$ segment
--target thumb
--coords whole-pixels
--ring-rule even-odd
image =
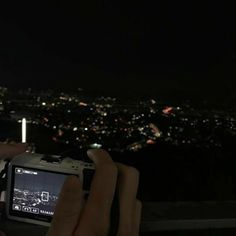
[[[0,231],[0,236],[6,236],[6,234],[4,232]]]
[[[19,143],[10,144],[0,143],[0,159],[12,158],[13,157],[26,151],[27,147],[27,144],[23,144]]]

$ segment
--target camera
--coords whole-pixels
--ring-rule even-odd
[[[95,170],[95,165],[90,161],[85,161],[75,160],[69,157],[62,158],[61,156],[53,155],[47,155],[35,153],[28,153],[26,152],[13,158],[8,167],[7,179],[6,204],[6,213],[8,219],[41,225],[45,226],[49,226],[53,216],[55,207],[63,184],[66,178],[70,175],[74,175],[78,177],[82,184],[84,197],[88,196],[92,180]]]

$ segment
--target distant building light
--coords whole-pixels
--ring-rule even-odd
[[[166,108],[162,110],[164,114],[168,115],[169,114],[173,111],[173,107],[166,107]]]
[[[157,142],[153,141],[155,140],[149,139],[147,140],[147,144],[155,144]]]
[[[84,102],[80,102],[79,105],[82,106],[88,106],[88,104]]]
[[[157,126],[152,123],[150,123],[149,126],[150,127],[152,132],[155,136],[159,138],[160,136],[161,138],[161,132]]]
[[[95,148],[98,149],[102,147],[102,145],[97,143],[94,143],[90,145],[91,148]]]
[[[22,118],[22,143],[26,143],[26,125],[27,121],[26,118]]]
[[[64,133],[60,128],[58,131],[58,136],[62,136]]]
[[[151,99],[151,103],[154,104],[156,104],[156,101],[153,99]]]

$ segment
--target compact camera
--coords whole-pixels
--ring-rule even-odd
[[[83,193],[85,198],[88,195],[92,179],[94,174],[95,166],[92,162],[81,161],[72,159],[68,157],[64,158],[54,155],[46,155],[34,153],[28,153],[26,152],[15,157],[10,163],[8,167],[6,199],[6,212],[8,219],[37,224],[40,225],[49,226],[53,216],[55,207],[59,196],[60,191],[65,180],[70,175],[77,175],[83,185]]]

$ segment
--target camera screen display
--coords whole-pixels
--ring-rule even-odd
[[[21,167],[14,166],[12,170],[13,171],[12,180],[11,198],[10,211],[12,215],[48,221],[50,221],[54,213],[54,211],[59,195],[60,191],[65,180],[69,174],[63,174],[61,173]]]

